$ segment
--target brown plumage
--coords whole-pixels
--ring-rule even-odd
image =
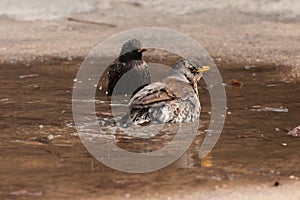
[[[136,93],[130,100],[129,106],[130,110],[129,118],[130,118],[128,122],[136,124],[144,124],[152,121],[165,122],[192,122],[199,118],[200,110],[201,106],[200,105],[197,86],[197,82],[202,78],[202,72],[207,71],[209,68],[205,66],[200,66],[196,61],[189,59],[181,59],[172,67],[177,72],[159,82],[156,82],[146,86]]]

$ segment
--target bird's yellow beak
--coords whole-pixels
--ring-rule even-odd
[[[146,49],[142,48],[137,51],[139,52],[143,52],[148,50]]]
[[[208,66],[201,66],[200,70],[199,68],[198,71],[199,72],[205,72],[210,70],[210,67]]]

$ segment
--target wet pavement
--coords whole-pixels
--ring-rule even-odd
[[[1,159],[0,168],[1,179],[0,188],[0,198],[5,199],[18,197],[25,199],[34,197],[52,199],[75,198],[82,199],[94,198],[113,199],[119,197],[127,198],[135,196],[147,197],[182,193],[188,191],[207,191],[240,185],[249,186],[255,186],[264,183],[272,187],[277,180],[279,185],[284,185],[298,180],[300,176],[299,143],[299,137],[288,136],[286,129],[293,128],[299,125],[300,113],[300,104],[299,100],[300,86],[294,82],[281,82],[280,71],[280,66],[258,66],[250,67],[245,64],[231,65],[218,64],[226,86],[228,107],[226,121],[222,134],[217,144],[211,153],[203,159],[198,159],[197,154],[209,122],[210,116],[210,99],[204,83],[200,83],[200,91],[202,107],[201,119],[203,124],[199,129],[196,139],[183,158],[170,166],[155,172],[144,174],[129,174],[116,171],[105,166],[90,155],[84,147],[77,134],[73,123],[71,102],[73,82],[81,61],[56,61],[48,64],[15,65],[1,65],[1,93],[0,100],[1,118],[0,155]],[[147,145],[149,151],[161,148],[162,144],[166,143],[172,139],[172,134],[155,136],[148,140],[133,139],[124,134],[118,134],[115,139],[118,146],[131,151],[140,151]],[[103,114],[109,102],[104,101],[96,104]]]

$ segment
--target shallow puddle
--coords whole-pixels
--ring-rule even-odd
[[[220,66],[221,71],[226,88],[228,109],[224,128],[221,137],[212,152],[202,159],[198,158],[199,149],[207,130],[210,118],[210,100],[208,92],[204,83],[200,83],[200,91],[202,107],[201,123],[195,140],[184,156],[170,166],[155,172],[144,174],[129,174],[116,171],[105,166],[90,155],[81,142],[74,126],[72,115],[72,89],[77,70],[79,65],[63,62],[58,64],[25,66],[19,65],[1,65],[1,81],[0,108],[1,118],[0,153],[1,159],[0,170],[1,178],[0,189],[0,197],[23,196],[29,198],[33,196],[42,196],[54,199],[60,198],[105,196],[124,195],[131,193],[143,195],[150,195],[154,192],[159,193],[197,189],[212,189],[217,185],[221,187],[231,182],[240,184],[268,182],[272,185],[276,180],[295,179],[300,176],[299,138],[286,135],[286,129],[300,125],[300,86],[296,83],[287,83],[281,82],[276,69],[272,67],[264,67],[244,68],[244,65],[231,67],[225,66]],[[151,131],[145,131],[145,138],[135,137],[132,130],[127,133],[123,130],[108,131],[113,143],[119,147],[132,152],[151,152],[159,149],[172,140],[174,135],[169,127],[158,127],[159,134],[151,134]],[[95,102],[98,118],[110,119],[110,101],[98,97]]]

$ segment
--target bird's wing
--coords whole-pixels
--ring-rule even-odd
[[[146,86],[135,94],[131,99],[129,105],[131,109],[149,108],[151,106],[159,106],[163,105],[167,102],[175,99],[176,97],[172,92],[167,86],[167,84],[161,82],[157,82]]]
[[[123,72],[126,67],[125,63],[115,62],[109,66],[108,77],[108,82],[107,91],[110,96],[116,84],[122,76],[124,72]]]
[[[179,79],[176,77],[170,77],[168,78],[163,80],[162,82],[166,84],[168,89],[168,91],[172,91],[172,94],[177,97],[176,98],[184,101],[188,100],[192,97],[194,97],[195,92],[193,89],[193,88],[189,82],[185,79]]]

